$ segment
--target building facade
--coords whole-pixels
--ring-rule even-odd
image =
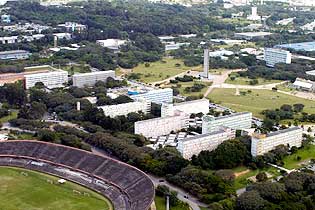
[[[30,57],[31,53],[27,51],[23,50],[14,50],[10,51],[4,51],[0,52],[0,60],[15,60],[28,59]]]
[[[251,128],[252,122],[252,113],[248,112],[242,112],[240,113],[234,113],[229,115],[217,117],[215,117],[207,115],[202,118],[202,134],[205,134],[214,132],[220,130],[220,127],[226,127],[237,130],[247,129]]]
[[[141,121],[135,122],[134,126],[135,130],[135,134],[139,134],[144,136],[148,138],[152,137],[156,137],[169,134],[173,131],[175,132],[180,130],[186,127],[186,122],[188,121],[189,117],[190,116],[186,114],[182,112],[178,113],[174,116],[165,117],[157,118]]]
[[[169,88],[164,88],[166,89],[161,89],[153,90],[143,93],[142,93],[135,95],[130,96],[132,99],[145,98],[145,99],[154,103],[160,104],[165,103],[172,103],[173,101],[173,89]]]
[[[256,157],[257,156],[262,155],[272,150],[277,146],[282,145],[288,145],[290,148],[294,146],[299,147],[303,146],[302,145],[303,135],[303,131],[301,128],[297,127],[294,127],[274,132],[270,134],[254,134],[252,138],[251,147],[251,152],[252,156]]]
[[[44,87],[50,88],[48,89],[54,88],[63,87],[66,82],[67,84],[68,80],[68,72],[66,71],[61,70],[57,70],[55,71],[44,73],[39,73],[35,74],[25,75],[25,88],[28,89],[35,86],[36,83],[41,82],[46,86]]]
[[[227,140],[235,138],[235,130],[234,130],[227,128],[223,128],[223,126],[220,130],[210,133],[206,134],[196,135],[196,136],[184,139],[178,141],[177,149],[185,159],[190,159],[194,155],[198,155],[200,152],[205,150],[210,151],[214,150],[222,143]]]
[[[179,111],[183,112],[187,114],[195,114],[199,113],[208,114],[209,112],[209,104],[210,104],[208,99],[201,99],[199,100],[189,101],[180,103],[172,104],[168,104],[166,103],[162,104],[161,111],[161,115],[162,117],[169,116],[173,116],[175,111]]]
[[[291,62],[291,57],[292,57],[290,52],[285,50],[273,48],[267,48],[265,49],[264,58],[265,62],[266,60],[266,65],[270,67],[274,67],[277,63],[283,63],[290,64]]]
[[[72,78],[73,80],[73,86],[79,87],[90,86],[94,86],[97,81],[101,81],[106,82],[107,78],[111,77],[114,78],[115,78],[115,71],[110,70],[108,71],[103,71],[87,73],[74,74]]]
[[[133,112],[140,112],[140,111],[146,114],[150,112],[151,107],[151,103],[145,100],[138,100],[140,101],[135,101],[133,102],[120,104],[114,105],[109,105],[97,107],[101,109],[102,109],[106,117],[107,116],[114,118],[114,117],[123,115],[125,116]]]

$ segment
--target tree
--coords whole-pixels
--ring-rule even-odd
[[[268,178],[265,172],[261,172],[257,174],[256,177],[257,181],[259,182],[263,182],[267,180]]]
[[[237,198],[237,210],[261,210],[265,207],[266,203],[266,202],[260,195],[257,191],[253,190],[244,193]]]
[[[302,112],[305,106],[304,104],[294,104],[293,107],[294,111],[297,112]]]
[[[287,112],[292,112],[293,110],[292,111],[292,106],[287,104],[285,104],[281,106],[280,109]]]

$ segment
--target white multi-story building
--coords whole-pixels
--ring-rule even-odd
[[[256,157],[257,156],[262,155],[272,150],[276,147],[280,145],[288,145],[290,148],[294,146],[299,147],[303,146],[302,145],[303,135],[303,131],[301,128],[297,127],[293,127],[286,129],[271,133],[266,135],[267,134],[254,134],[252,137],[251,148],[251,152],[252,156]]]
[[[194,155],[198,155],[200,152],[205,150],[210,151],[214,150],[222,143],[227,140],[235,138],[235,130],[229,129],[231,128],[225,128],[223,127],[219,130],[211,133],[198,135],[184,139],[179,140],[178,142],[177,149],[185,159],[189,159]]]
[[[189,101],[185,102],[172,104],[164,103],[162,104],[161,111],[161,115],[162,117],[169,116],[173,116],[175,111],[179,111],[183,112],[187,114],[195,114],[199,113],[208,114],[209,112],[209,100],[207,99],[201,99],[199,100]]]
[[[173,89],[169,88],[164,88],[166,89],[159,89],[153,90],[143,93],[142,93],[135,95],[129,96],[133,99],[144,98],[151,102],[159,104],[166,103],[172,103],[173,101]]]
[[[133,112],[138,112],[149,113],[151,108],[151,103],[143,99],[143,100],[134,101],[134,102],[120,104],[114,105],[99,106],[98,108],[102,109],[105,115],[106,116],[113,117],[111,118],[118,116],[125,115],[125,116]]]
[[[251,10],[252,11],[251,15],[250,15],[246,18],[249,20],[256,21],[261,20],[261,16],[258,15],[257,11],[257,7],[252,7]]]
[[[103,71],[86,73],[74,74],[72,78],[73,80],[73,86],[79,87],[90,86],[94,86],[97,81],[101,81],[106,82],[107,78],[111,77],[114,78],[115,78],[115,71],[110,70],[108,71]]]
[[[243,112],[239,113],[234,113],[229,115],[217,117],[212,117],[214,116],[207,115],[202,118],[202,134],[205,134],[214,132],[219,130],[222,126],[237,130],[240,130],[247,129],[251,128],[252,120],[252,113],[248,112]]]
[[[176,115],[167,117],[156,118],[142,121],[135,122],[134,126],[135,132],[135,134],[139,134],[144,136],[148,138],[151,137],[156,137],[169,134],[173,131],[175,132],[180,130],[186,127],[186,123],[190,116],[182,112],[178,112],[180,113],[176,113]]]
[[[276,63],[283,63],[290,64],[291,62],[291,58],[292,56],[290,52],[285,50],[274,48],[266,48],[264,54],[264,60],[266,61],[266,65],[270,67],[274,67]]]
[[[41,82],[46,86],[44,87],[50,88],[48,89],[54,88],[63,87],[66,82],[67,84],[68,80],[68,72],[66,71],[61,70],[57,69],[54,69],[54,71],[44,73],[40,73],[25,75],[25,88],[28,89],[35,86],[36,83]]]

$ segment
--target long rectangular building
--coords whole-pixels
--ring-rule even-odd
[[[146,114],[149,113],[151,107],[151,103],[145,100],[138,100],[140,101],[135,101],[133,102],[120,104],[114,105],[109,105],[97,107],[101,109],[102,109],[106,117],[107,116],[112,117],[112,118],[118,116],[125,115],[125,116],[133,112],[140,112],[140,111]]]
[[[150,101],[154,103],[160,104],[165,103],[172,103],[173,101],[173,89],[169,88],[164,88],[166,89],[159,89],[153,90],[143,93],[142,93],[135,95],[130,96],[132,99],[145,98],[145,99]]]
[[[196,135],[196,136],[184,139],[178,141],[177,149],[185,159],[189,159],[194,155],[198,155],[200,152],[205,150],[210,151],[214,150],[222,143],[227,140],[235,138],[235,130],[234,130],[227,128],[221,128],[220,130],[210,133],[206,134]]]
[[[135,132],[135,134],[139,134],[144,136],[148,138],[151,137],[156,137],[169,134],[173,131],[175,132],[180,130],[186,127],[186,122],[188,121],[189,115],[186,114],[181,112],[176,114],[178,115],[165,117],[151,119],[142,121],[135,122],[134,126]]]
[[[218,131],[222,126],[237,130],[247,129],[251,128],[252,120],[252,113],[248,112],[242,112],[240,113],[235,113],[228,115],[218,117],[214,117],[209,115],[204,116],[202,119],[203,123],[202,124],[202,134],[213,133],[211,132]]]
[[[107,78],[111,77],[114,78],[115,78],[115,71],[111,70],[107,71],[103,71],[86,73],[74,74],[72,78],[73,80],[73,86],[79,87],[90,86],[94,86],[97,81],[101,81],[106,82]]]
[[[28,59],[30,57],[31,53],[27,51],[23,50],[14,50],[10,51],[4,51],[0,52],[0,60],[13,60]]]
[[[272,150],[276,147],[280,145],[288,145],[290,148],[294,146],[299,147],[303,146],[302,145],[303,135],[303,131],[301,128],[297,127],[292,127],[290,128],[271,133],[266,135],[267,134],[257,134],[253,135],[251,145],[251,152],[252,156],[256,157],[257,156],[262,155]]]
[[[27,75],[25,75],[25,88],[28,89],[35,86],[36,84],[40,82],[44,84],[45,86],[46,87],[50,89],[52,88],[56,88],[63,87],[66,82],[67,84],[68,80],[68,73],[69,72],[57,69],[54,71],[53,71],[45,73],[39,73]]]

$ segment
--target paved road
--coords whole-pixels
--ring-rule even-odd
[[[193,210],[200,210],[200,207],[198,206],[207,207],[207,205],[201,202],[195,197],[189,194],[180,188],[171,184],[164,179],[151,175],[149,175],[149,176],[154,184],[155,186],[160,185],[164,185],[168,187],[169,187],[170,190],[175,191],[178,193],[177,197],[182,201],[188,203]],[[185,198],[185,196],[188,196],[188,199]],[[160,182],[160,180],[163,180],[163,182]]]
[[[204,94],[204,97],[206,97],[211,93],[214,88],[219,87],[224,83],[229,76],[229,74],[233,73],[234,72],[246,71],[246,69],[236,69],[238,70],[233,70],[223,71],[221,75],[212,75],[213,79],[213,83]]]

